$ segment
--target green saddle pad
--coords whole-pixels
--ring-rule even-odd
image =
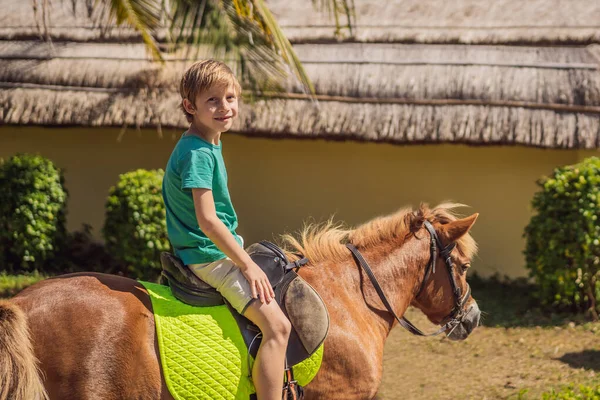
[[[166,383],[171,394],[176,400],[207,399],[232,399],[247,400],[255,390],[249,375],[247,348],[235,320],[226,305],[211,307],[193,307],[181,302],[174,298],[169,287],[146,282],[140,282],[148,291],[153,307],[161,362]],[[300,385],[304,386],[312,380],[320,368],[323,352],[323,345],[311,357],[294,367],[294,376]]]

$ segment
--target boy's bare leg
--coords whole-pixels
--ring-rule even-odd
[[[259,300],[255,300],[245,311],[244,316],[257,325],[260,329],[262,333],[262,339],[252,371],[253,380],[257,393],[258,400],[282,400],[282,390],[285,362],[285,354],[291,329],[291,324],[276,302],[272,301],[268,304],[262,304]]]

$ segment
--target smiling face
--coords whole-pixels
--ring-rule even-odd
[[[189,100],[184,99],[183,104],[186,111],[192,115],[192,119],[191,124],[201,133],[209,137],[215,136],[222,132],[228,131],[232,127],[233,121],[238,116],[238,98],[234,85],[215,85],[198,94],[193,105]]]

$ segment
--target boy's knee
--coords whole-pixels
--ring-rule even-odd
[[[284,316],[281,317],[269,322],[270,322],[268,330],[270,331],[269,335],[275,339],[281,342],[287,343],[291,332],[292,327],[290,321]]]
[[[281,330],[281,334],[286,337],[286,340],[290,336],[292,328],[291,322],[286,318],[283,318]]]

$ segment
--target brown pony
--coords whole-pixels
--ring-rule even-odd
[[[451,211],[457,205],[442,205],[432,210],[423,205],[416,211],[404,209],[391,216],[377,218],[353,230],[344,230],[328,224],[320,228],[310,227],[305,229],[300,240],[287,237],[287,243],[311,259],[311,263],[299,272],[320,294],[328,307],[331,324],[326,342],[322,366],[316,377],[306,388],[306,399],[371,399],[376,395],[382,376],[384,343],[396,321],[383,305],[371,283],[343,243],[348,241],[357,247],[371,266],[395,312],[401,317],[409,305],[417,306],[434,324],[442,324],[455,306],[455,298],[450,283],[450,275],[442,257],[437,257],[435,272],[428,277],[419,293],[430,258],[430,246],[432,238],[424,226],[425,221],[431,222],[443,245],[457,243],[450,257],[456,267],[454,277],[463,294],[467,292],[466,271],[477,246],[468,233],[478,214],[458,220]],[[0,399],[22,400],[49,399],[172,399],[162,378],[151,303],[143,286],[133,280],[117,276],[87,273],[65,275],[43,281],[24,290],[10,301],[0,302]],[[479,324],[479,311],[475,299],[471,298],[462,306],[467,315],[449,335],[451,339],[464,339]]]

